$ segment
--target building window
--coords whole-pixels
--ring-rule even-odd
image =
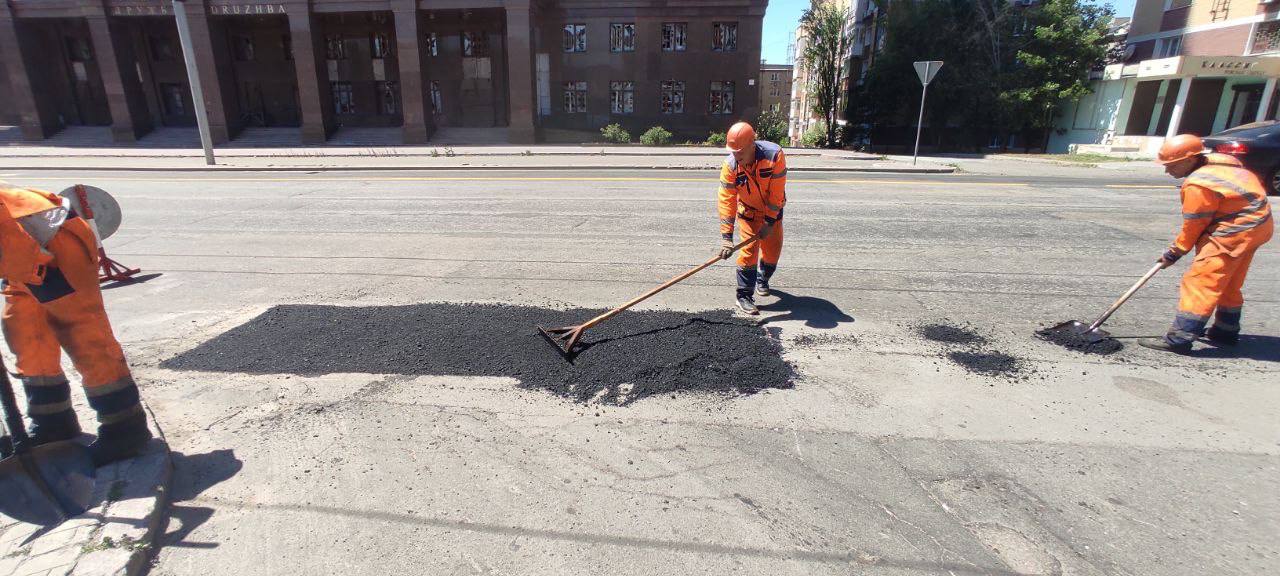
[[[233,50],[236,61],[245,62],[254,61],[256,56],[255,42],[252,36],[246,35],[235,35],[233,38]]]
[[[1261,54],[1280,50],[1280,20],[1257,23],[1253,39],[1250,46],[1250,54]]]
[[[185,102],[185,92],[181,84],[173,83],[160,83],[159,88],[165,115],[170,116],[183,116],[187,115],[187,108]]]
[[[662,113],[667,114],[675,114],[684,112],[685,89],[685,83],[682,81],[661,81],[661,103]]]
[[[178,52],[174,43],[168,36],[149,36],[149,44],[152,60],[158,62],[163,62],[174,61],[178,59]]]
[[[583,81],[570,81],[564,83],[564,104],[566,113],[585,113],[587,110],[587,82]]]
[[[712,47],[713,51],[722,52],[736,51],[737,27],[737,23],[721,22],[715,22],[713,25],[713,43]]]
[[[442,95],[440,89],[439,81],[433,80],[430,83],[430,98],[434,112],[437,113],[443,113],[443,106]]]
[[[734,82],[730,81],[712,81],[710,87],[708,113],[713,114],[732,114],[734,107]]]
[[[678,23],[664,23],[662,29],[662,51],[686,51],[687,23],[680,22]]]
[[[376,85],[379,103],[379,113],[383,115],[395,115],[399,113],[399,92],[397,83],[394,81],[378,81]]]
[[[610,83],[611,112],[615,114],[629,114],[634,112],[634,82],[628,81],[615,81]]]
[[[770,75],[770,79],[772,82],[776,82],[780,81],[780,73],[776,72],[771,72]]]
[[[335,113],[339,115],[352,115],[356,113],[356,108],[352,85],[350,82],[331,82],[331,88]]]
[[[583,52],[587,51],[586,24],[565,24],[563,31],[563,47],[565,53]]]
[[[468,57],[490,57],[488,39],[484,32],[465,32],[462,34],[463,50],[463,56]]]
[[[68,57],[72,62],[87,62],[92,61],[92,51],[88,41],[83,38],[71,37],[66,37],[65,41]]]
[[[281,47],[283,56],[286,61],[290,61],[294,60],[294,55],[292,42],[290,34],[284,34],[281,38]]]
[[[427,52],[432,57],[438,56],[438,35],[434,32],[426,34]]]
[[[1182,36],[1172,36],[1174,37],[1162,38],[1157,41],[1155,52],[1155,58],[1165,58],[1181,55]]]
[[[610,52],[635,52],[635,27],[634,23],[612,23],[610,31]]]
[[[372,59],[384,59],[391,54],[391,47],[386,34],[382,33],[376,33],[371,35],[370,42]]]
[[[326,51],[326,58],[329,60],[343,60],[347,59],[346,43],[341,35],[328,35],[325,37]]]

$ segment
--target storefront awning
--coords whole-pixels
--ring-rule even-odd
[[[1225,77],[1242,76],[1265,77],[1280,77],[1280,58],[1274,57],[1244,56],[1178,56],[1167,58],[1146,60],[1135,64],[1115,64],[1107,66],[1102,79],[1139,78],[1154,79],[1180,77]]]

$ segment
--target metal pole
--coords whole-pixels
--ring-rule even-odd
[[[917,162],[922,127],[923,115],[928,83],[923,83],[922,96],[917,126],[917,133],[913,157],[913,167]],[[926,66],[924,78],[929,78],[931,63],[927,63]]]
[[[215,161],[203,91],[196,63],[194,48],[192,43],[190,26],[186,11],[186,4],[184,0],[173,0],[173,7],[188,78],[190,85],[202,147],[207,165],[215,165]]]

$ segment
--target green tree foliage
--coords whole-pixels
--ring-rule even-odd
[[[620,125],[615,123],[606,126],[601,129],[601,133],[603,137],[607,142],[623,144],[629,143],[633,140],[631,134]]]
[[[883,21],[886,43],[867,73],[866,81],[850,100],[849,116],[862,124],[882,126],[914,126],[921,88],[911,62],[925,60],[946,61],[930,88],[926,109],[926,125],[932,128],[935,144],[972,148],[983,146],[991,136],[1040,135],[1046,138],[1062,99],[1078,99],[1089,93],[1088,72],[1104,63],[1108,48],[1107,32],[1111,18],[1110,8],[1081,0],[1041,0],[1030,7],[1002,0],[918,0],[911,2],[892,2]]]
[[[842,87],[841,76],[848,40],[843,30],[849,16],[847,8],[819,0],[812,0],[811,6],[802,16],[800,21],[804,38],[804,49],[799,63],[806,71],[808,82],[806,89],[814,99],[813,112],[825,120],[824,124],[828,127],[826,144],[833,147],[838,144],[835,130]]]
[[[760,113],[752,124],[759,139],[781,144],[787,138],[788,126],[788,117],[781,112],[773,110],[772,108],[767,108]]]
[[[646,146],[664,146],[670,143],[673,136],[671,132],[659,126],[655,126],[644,132],[640,137],[640,142]]]

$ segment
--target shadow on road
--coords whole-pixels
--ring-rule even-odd
[[[1193,356],[1203,358],[1241,358],[1269,362],[1280,362],[1280,337],[1253,335],[1242,335],[1239,344],[1235,346],[1209,347],[1194,351]]]
[[[164,274],[160,273],[152,273],[150,274],[145,274],[132,277],[125,280],[111,282],[102,286],[101,289],[106,290],[125,287],[143,283],[161,276]]]
[[[214,542],[193,542],[187,540],[192,531],[209,520],[215,512],[212,508],[188,505],[182,505],[184,501],[192,500],[209,488],[234,476],[243,468],[243,463],[235,457],[232,450],[224,449],[201,454],[187,455],[176,452],[172,454],[173,464],[172,503],[168,517],[159,540],[163,546],[195,548],[214,548],[219,545]],[[178,525],[173,527],[175,519]]]
[[[846,314],[830,301],[820,298],[808,296],[796,296],[787,292],[774,289],[771,294],[779,298],[776,302],[760,305],[759,309],[766,312],[785,311],[785,314],[771,316],[762,320],[761,324],[790,320],[796,320],[803,321],[808,328],[831,329],[836,327],[841,323],[854,322],[854,318]]]

